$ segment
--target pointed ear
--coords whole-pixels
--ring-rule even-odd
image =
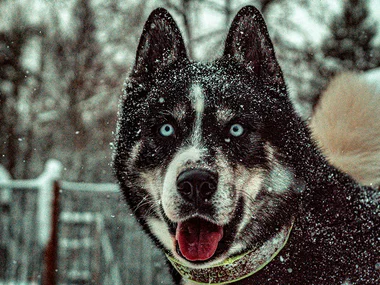
[[[263,80],[264,84],[273,85],[283,85],[284,81],[281,69],[277,61],[272,43],[264,20],[260,12],[254,6],[246,6],[239,11],[233,21],[227,37],[225,46],[224,57],[234,60],[243,65],[247,70]]]
[[[146,22],[141,36],[136,55],[136,61],[132,72],[131,77],[139,81],[147,76],[156,72],[157,70],[177,61],[182,61],[187,60],[185,45],[179,29],[174,20],[167,10],[160,8],[156,8],[150,15]]]

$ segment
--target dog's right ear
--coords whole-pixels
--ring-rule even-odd
[[[150,15],[145,25],[141,36],[136,55],[136,61],[131,76],[134,80],[141,81],[153,74],[158,70],[175,62],[187,60],[186,50],[183,39],[178,27],[169,12],[163,8],[156,8]]]
[[[273,45],[269,35],[265,21],[258,9],[252,6],[246,6],[240,10],[234,19],[227,37],[225,47],[224,56],[229,59],[234,60],[243,65],[250,72],[263,80],[264,84],[282,86],[284,86],[284,80],[280,66],[276,58]]]

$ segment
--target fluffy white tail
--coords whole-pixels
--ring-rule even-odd
[[[326,156],[333,165],[352,176],[355,180],[365,185],[380,186],[380,76],[375,80],[376,74],[380,75],[380,71],[364,74],[346,73],[339,75],[332,80],[327,89],[322,95],[310,122],[312,134]]]

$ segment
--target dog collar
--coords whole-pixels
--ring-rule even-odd
[[[220,263],[207,268],[192,268],[185,265],[170,255],[166,254],[167,257],[170,262],[182,277],[195,283],[196,284],[215,284],[213,285],[227,284],[244,279],[254,274],[263,268],[274,259],[286,244],[290,235],[293,225],[294,219],[290,226],[284,226],[276,235],[266,242],[260,247],[249,251],[240,255],[229,258]]]

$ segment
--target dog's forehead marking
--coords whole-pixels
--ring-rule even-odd
[[[191,86],[190,91],[190,98],[193,107],[196,112],[197,115],[199,115],[203,114],[204,110],[205,98],[204,93],[202,88],[199,83],[195,83]]]
[[[193,146],[197,145],[198,146],[201,144],[202,140],[202,122],[205,106],[205,99],[204,92],[202,88],[198,83],[194,83],[191,87],[190,89],[190,93],[189,94],[192,106],[194,109],[196,113],[196,117],[194,126],[194,130],[191,138],[191,142]]]

